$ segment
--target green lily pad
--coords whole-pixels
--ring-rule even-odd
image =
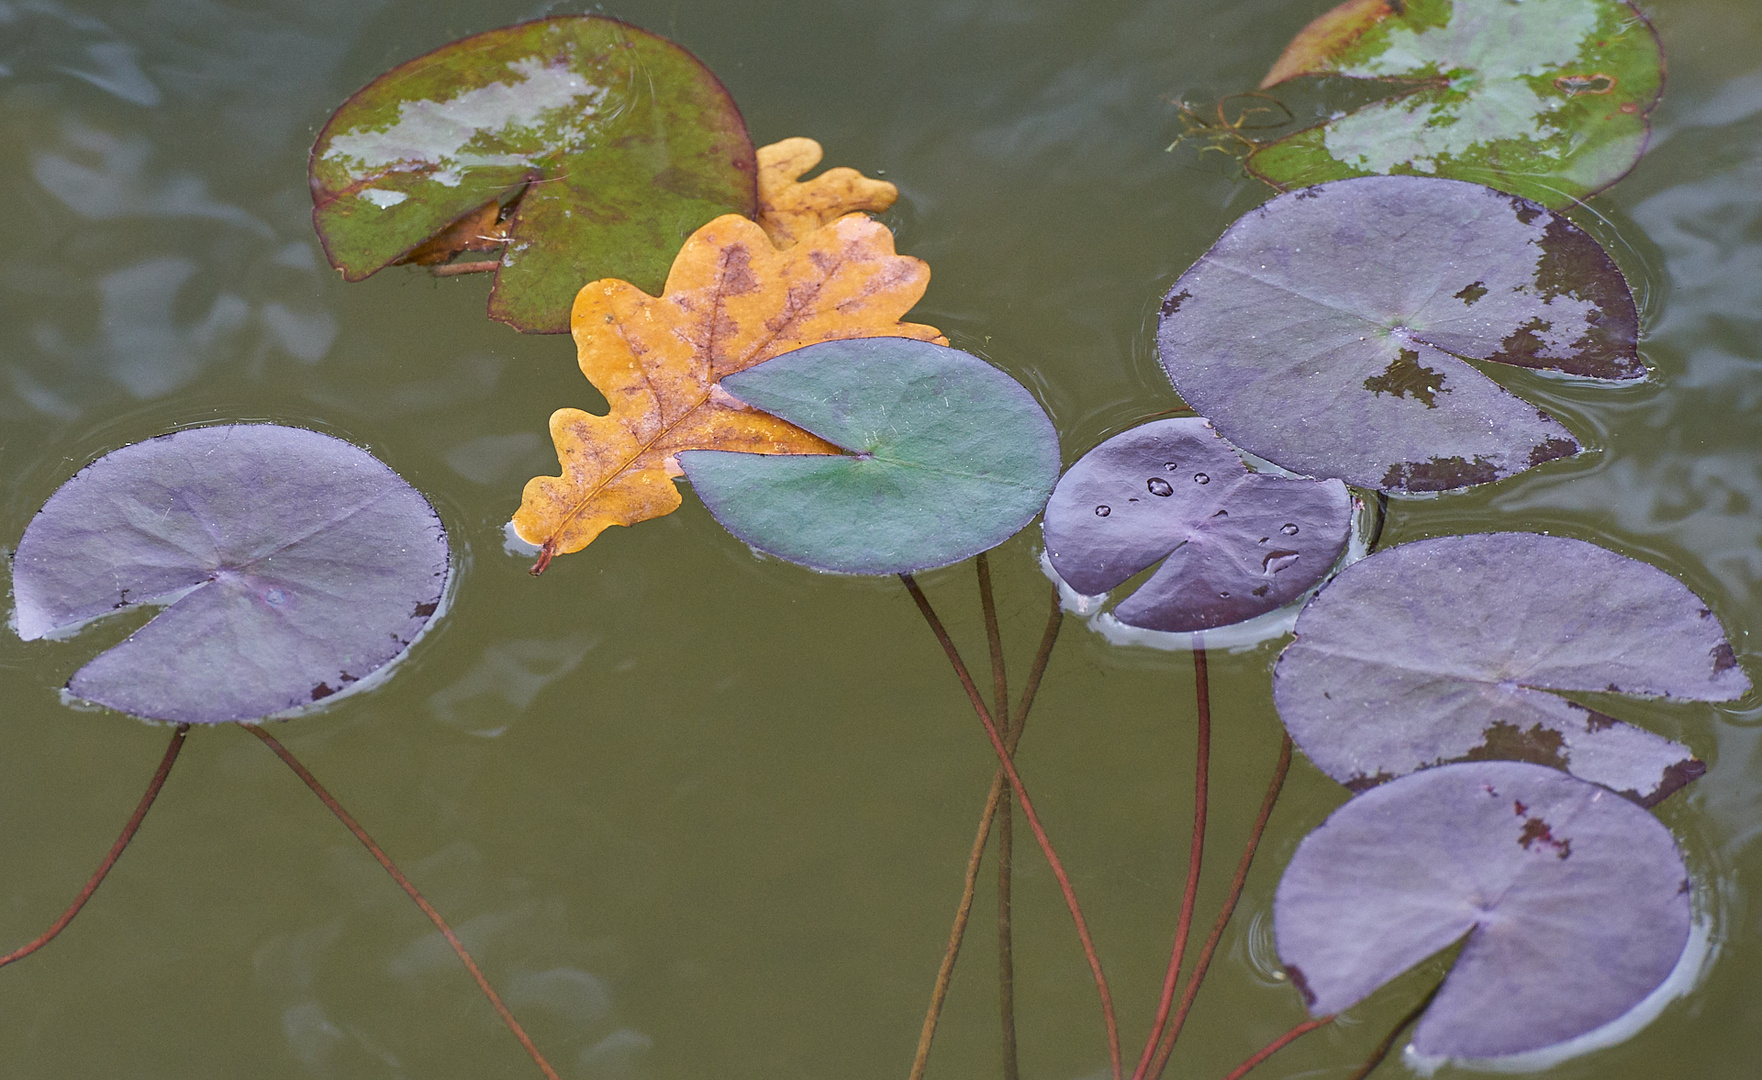
[[[588,281],[617,277],[657,295],[682,241],[695,229],[723,213],[752,214],[756,204],[754,152],[742,118],[725,89],[699,61],[671,42],[616,20],[597,16],[564,16],[521,24],[465,38],[393,69],[360,90],[330,118],[313,148],[310,164],[315,223],[329,259],[350,281],[360,280],[403,258],[449,227],[500,201],[507,237],[489,303],[490,316],[530,332],[566,332],[574,295]]]
[[[1648,115],[1661,95],[1663,54],[1653,27],[1629,3],[1617,0],[1349,0],[1300,32],[1261,85],[1265,88],[1302,75],[1333,75],[1406,84],[1395,95],[1264,146],[1248,158],[1248,169],[1276,186],[1288,189],[1346,177],[1380,174],[1420,174],[1474,181],[1558,208],[1615,183],[1642,155],[1648,136]]]
[[[821,342],[774,358],[723,379],[719,387],[850,452],[846,455],[764,455],[718,451],[684,451],[678,461],[694,490],[724,527],[757,550],[818,570],[877,576],[952,564],[995,546],[1025,527],[1044,507],[1058,476],[1060,460],[1056,431],[1035,398],[1016,381],[979,358],[958,350],[912,339],[882,337]]]

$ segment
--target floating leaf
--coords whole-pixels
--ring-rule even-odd
[[[1295,472],[1395,491],[1437,491],[1492,481],[1579,450],[1578,442],[1558,422],[1474,370],[1463,357],[1611,381],[1644,377],[1635,347],[1637,316],[1625,281],[1599,244],[1564,219],[1529,201],[1464,182],[1410,177],[1370,177],[1317,186],[1274,199],[1241,218],[1173,287],[1163,305],[1159,339],[1163,364],[1180,395],[1235,445]]]
[[[506,224],[509,240],[490,299],[490,316],[531,332],[562,332],[569,328],[569,304],[584,281],[614,276],[658,290],[674,255],[689,232],[722,213],[751,214],[755,204],[754,155],[743,121],[720,82],[689,53],[660,37],[601,16],[558,16],[474,35],[399,66],[363,88],[332,116],[313,147],[310,168],[315,224],[331,262],[354,282],[400,260],[456,222],[485,213],[491,203],[512,203]]]
[[[86,621],[141,604],[168,604],[136,633],[78,670],[67,687],[74,696],[146,718],[193,723],[251,720],[309,704],[351,687],[405,651],[435,613],[447,581],[448,551],[444,528],[426,500],[386,466],[352,444],[310,431],[262,423],[188,429],[122,448],[96,460],[62,486],[29,523],[14,558],[15,628],[26,641],[71,631]]]
[[[1063,475],[1047,506],[1044,525],[1049,559],[1061,577],[1080,593],[1103,594],[1159,561],[1163,564],[1152,577],[1113,610],[1125,624],[1161,631],[1193,631],[1237,623],[1285,605],[1319,582],[1334,566],[1348,543],[1352,502],[1342,482],[1288,478],[1251,471],[1203,418],[1157,420],[1117,435],[1090,451]]]
[[[1706,603],[1665,572],[1583,541],[1522,532],[1445,537],[1404,544],[1375,554],[1344,570],[1305,607],[1273,676],[1275,705],[1294,740],[1321,770],[1355,790],[1441,762],[1511,757],[1561,769],[1650,805],[1664,798],[1705,771],[1686,748],[1545,691],[1609,693],[1703,701],[1734,700],[1749,691],[1749,681]]]
[[[1034,397],[1015,380],[975,356],[940,345],[903,338],[871,338],[813,344],[724,379],[721,387],[741,400],[806,429],[848,452],[843,456],[767,456],[704,450],[679,454],[685,474],[714,516],[733,534],[755,548],[814,569],[855,574],[893,574],[955,563],[999,544],[1029,523],[1045,505],[1060,465],[1056,431]]]
[[[520,538],[544,549],[535,571],[541,571],[552,555],[580,550],[610,525],[626,525],[670,513],[680,505],[672,456],[685,449],[719,449],[772,454],[836,454],[835,445],[714,391],[718,380],[779,354],[823,340],[890,335],[942,342],[937,329],[898,321],[922,296],[930,273],[923,261],[895,255],[890,231],[863,215],[848,215],[813,232],[785,252],[776,250],[756,223],[736,216],[721,217],[694,233],[677,256],[663,297],[650,296],[625,281],[597,281],[581,289],[571,317],[582,371],[610,402],[610,414],[600,417],[575,409],[557,410],[549,423],[564,473],[530,480],[513,523]]]
[[[1642,155],[1648,136],[1648,116],[1663,90],[1663,55],[1655,32],[1633,6],[1617,0],[1348,0],[1301,31],[1261,84],[1264,89],[1298,76],[1327,74],[1402,84],[1400,93],[1267,145],[1248,158],[1248,168],[1277,186],[1291,187],[1368,174],[1414,173],[1479,182],[1560,208],[1620,179]]]
[[[898,197],[897,188],[892,183],[868,178],[855,170],[844,167],[829,169],[807,182],[798,179],[820,162],[824,153],[818,141],[797,136],[758,149],[758,210],[756,219],[779,250],[790,247],[808,233],[848,213],[862,211],[879,212],[891,207]]]
[[[1595,785],[1517,761],[1457,764],[1403,778],[1349,801],[1297,847],[1273,901],[1278,955],[1315,1016],[1342,1011],[1418,962],[1467,937],[1460,954],[1413,1035],[1413,1050],[1428,1057],[1492,1058],[1541,1049],[1589,1032],[1622,1016],[1665,981],[1684,952],[1690,929],[1690,881],[1669,832],[1647,812]]]

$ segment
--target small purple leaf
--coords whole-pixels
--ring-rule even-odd
[[[1497,533],[1435,538],[1386,549],[1344,570],[1306,606],[1274,673],[1274,703],[1297,745],[1325,772],[1356,790],[1442,762],[1499,758],[1554,766],[1651,806],[1705,771],[1685,747],[1548,693],[1602,692],[1703,701],[1733,700],[1751,686],[1705,602],[1661,570],[1580,540],[1523,533]]]
[[[138,604],[167,603],[167,607],[127,639],[81,668],[67,685],[75,696],[145,718],[194,723],[252,720],[340,694],[405,651],[434,613],[446,586],[449,563],[445,529],[426,500],[386,466],[350,443],[310,431],[265,423],[188,429],[122,448],[88,465],[53,494],[27,527],[14,559],[15,628],[26,641],[73,630],[86,621]]]
[[[1670,834],[1651,814],[1599,787],[1529,763],[1489,761],[1446,766],[1403,778],[1352,799],[1299,844],[1274,897],[1274,925],[1278,952],[1314,1016],[1346,1010],[1402,972],[1467,936],[1438,995],[1414,1030],[1413,1049],[1428,1057],[1495,1058],[1553,1046],[1620,1018],[1666,980],[1684,952],[1690,929],[1689,877]]]
[[[1612,381],[1644,377],[1635,346],[1638,319],[1625,279],[1594,239],[1536,203],[1474,184],[1412,175],[1341,180],[1280,196],[1240,219],[1172,288],[1158,331],[1162,362],[1180,395],[1233,443],[1293,471],[1393,491],[1435,491],[1485,483],[1579,451],[1578,442],[1559,422],[1495,384],[1465,361],[1481,360]]]
[[[1203,418],[1157,420],[1113,437],[1083,456],[1060,480],[1045,511],[1044,525],[1049,559],[1061,577],[1078,591],[1092,595],[1106,592],[1160,560],[1158,572],[1113,610],[1121,623],[1159,631],[1193,631],[1237,623],[1285,605],[1319,582],[1337,563],[1348,539],[1352,501],[1341,482],[1304,480],[1251,472]]]

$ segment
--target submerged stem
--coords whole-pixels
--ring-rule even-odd
[[[922,1029],[908,1080],[922,1080],[926,1070],[929,1051],[937,1028],[976,892],[977,878],[991,827],[1007,787],[1007,778],[1000,767],[994,775],[967,865],[962,895]],[[1016,719],[1005,743],[1012,756],[1023,733],[1026,721],[1062,625],[1063,611],[1058,592],[1055,586],[1051,594],[1051,614],[1015,714]]]
[[[1003,1080],[1019,1079],[1013,985],[1013,950],[1011,900],[1013,865],[1013,815],[1009,802],[1001,802],[997,809],[997,841],[998,967],[1002,1070]],[[995,715],[1007,744],[1014,732],[1010,715],[1006,668],[999,623],[987,555],[981,552],[975,560],[979,591],[993,675]],[[1015,746],[1006,744],[1006,748],[1012,755]]]
[[[1194,632],[1192,644],[1195,685],[1197,726],[1193,826],[1187,875],[1173,944],[1157,1013],[1133,1080],[1143,1080],[1165,1030],[1173,1000],[1184,952],[1190,933],[1202,863],[1208,798],[1208,768],[1211,724],[1207,662],[1202,632]]]
[[[480,989],[500,1017],[549,1080],[559,1080],[558,1075],[546,1060],[489,983],[458,937],[442,917],[369,835],[290,751],[260,726],[242,721],[239,725],[261,740],[289,767],[360,842],[439,930],[461,960]]]
[[[1405,1031],[1415,1023],[1431,1004],[1441,989],[1441,979],[1393,1028],[1362,1066],[1351,1075],[1347,1080],[1365,1080],[1382,1062]]]
[[[1284,733],[1274,771],[1233,878],[1228,895],[1198,956],[1173,1019],[1168,1028],[1148,1075],[1153,1080],[1160,1077],[1199,990],[1212,958],[1242,893],[1257,850],[1289,770],[1294,746],[1289,735]]]
[[[1118,1028],[1110,991],[1084,917],[1067,874],[1041,823],[1006,747],[966,667],[942,623],[913,577],[903,572],[900,577],[948,658],[991,742],[995,753],[1029,825],[1058,883],[1074,923],[1100,997],[1108,1043],[1112,1076],[1120,1080],[1122,1073]]]
[[[51,926],[31,942],[0,958],[0,968],[30,955],[50,942],[70,923],[95,892],[135,835],[165,782],[181,750],[189,729],[189,723],[181,723],[176,726],[160,763],[140,801],[107,855],[73,902]]]
[[[1227,1076],[1224,1080],[1238,1080],[1279,1050],[1303,1035],[1332,1022],[1336,1017],[1332,1014],[1301,1023],[1276,1039],[1251,1057]]]

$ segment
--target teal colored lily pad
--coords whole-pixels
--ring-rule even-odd
[[[904,338],[868,338],[823,342],[787,353],[723,379],[719,386],[742,401],[795,424],[847,451],[849,455],[761,455],[720,451],[690,451],[678,455],[684,473],[717,520],[738,538],[760,551],[821,571],[878,575],[908,572],[954,563],[998,545],[1028,524],[1044,507],[1058,476],[1060,460],[1056,431],[1038,403],[1022,385],[979,358],[952,348]]]
[[[1630,169],[1645,150],[1649,115],[1663,88],[1663,54],[1654,29],[1633,6],[1621,0],[1351,0],[1321,17],[1295,39],[1263,83],[1263,88],[1303,75],[1333,75],[1401,84],[1399,93],[1262,147],[1247,159],[1249,170],[1284,190],[1347,177],[1380,174],[1420,174],[1473,181],[1559,208],[1613,183]]]
[[[752,215],[756,202],[754,150],[737,107],[713,74],[678,45],[612,18],[565,15],[474,35],[399,66],[361,89],[330,118],[313,148],[310,164],[315,224],[331,263],[355,282],[405,257],[448,228],[499,201],[506,235],[489,304],[490,316],[528,332],[567,332],[571,305],[581,285],[600,278],[620,278],[658,295],[682,242],[695,229],[722,214]]]

